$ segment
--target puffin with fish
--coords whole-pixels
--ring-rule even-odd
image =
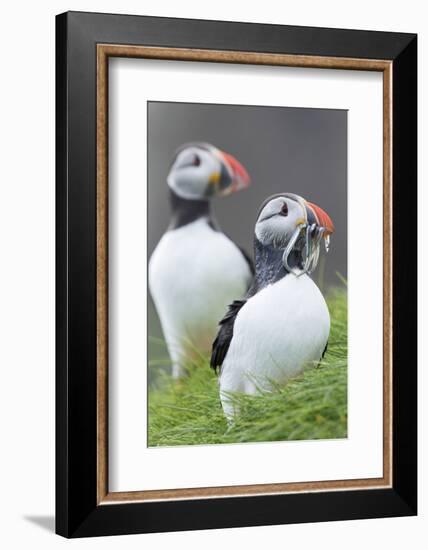
[[[169,187],[172,214],[169,226],[152,254],[149,264],[149,287],[161,324],[172,363],[172,376],[178,379],[186,373],[186,364],[206,353],[209,357],[212,343],[217,331],[217,325],[229,303],[235,298],[244,296],[253,280],[253,264],[244,251],[222,232],[211,211],[211,201],[213,197],[223,197],[248,187],[250,179],[246,170],[236,158],[208,143],[197,142],[183,145],[176,152],[166,181]]]
[[[290,379],[302,373],[305,368],[319,364],[326,350],[330,331],[330,315],[323,295],[309,275],[317,267],[322,241],[327,252],[331,235],[334,231],[333,222],[327,213],[318,206],[293,193],[281,193],[267,198],[260,208],[255,227],[254,244],[255,274],[253,282],[245,297],[234,301],[219,324],[218,332],[212,347],[211,366],[219,375],[220,398],[227,419],[231,422],[238,412],[232,398],[233,393],[255,394],[260,391],[270,391],[277,386],[285,385]]]

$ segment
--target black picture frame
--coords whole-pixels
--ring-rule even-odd
[[[417,511],[417,277],[416,269],[417,224],[417,35],[411,34],[301,27],[72,12],[56,17],[56,533],[66,537],[76,537],[311,522],[415,515]],[[392,317],[393,480],[391,488],[329,491],[235,497],[99,504],[97,500],[97,392],[96,237],[97,110],[96,97],[97,62],[96,48],[99,43],[161,47],[287,54],[391,61],[393,98],[392,117],[392,264],[393,268]]]

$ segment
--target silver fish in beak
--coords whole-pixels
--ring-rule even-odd
[[[305,273],[312,273],[318,264],[320,252],[320,246],[323,239],[324,241],[325,249],[328,253],[330,244],[330,236],[335,230],[333,223],[329,215],[322,209],[318,206],[297,195],[292,196],[301,206],[303,215],[296,227],[284,251],[283,258],[283,264],[286,269],[298,277]],[[288,262],[291,252],[298,248],[302,256],[302,267],[300,268],[290,266]]]

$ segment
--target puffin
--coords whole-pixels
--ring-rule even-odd
[[[318,365],[326,352],[330,329],[330,317],[326,302],[321,292],[310,276],[318,262],[322,241],[327,252],[331,235],[334,231],[334,225],[328,214],[318,206],[293,193],[281,193],[267,198],[261,206],[256,222],[254,240],[255,272],[254,280],[245,297],[233,301],[219,324],[218,332],[213,344],[210,365],[219,376],[220,399],[227,420],[232,423],[239,411],[232,393],[254,394],[271,391],[276,387],[282,386],[309,367]]]
[[[167,184],[170,190],[171,218],[169,225],[156,247],[150,259],[148,272],[150,292],[159,317],[172,365],[172,376],[177,379],[186,374],[186,364],[206,355],[209,359],[212,343],[217,331],[218,322],[230,302],[236,297],[244,296],[252,282],[254,270],[250,257],[227,236],[221,230],[211,212],[211,198],[222,197],[249,187],[250,178],[244,166],[233,156],[208,143],[197,142],[183,145],[176,152],[167,175]]]

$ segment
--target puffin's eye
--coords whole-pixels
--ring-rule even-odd
[[[201,162],[199,156],[195,154],[193,159],[192,164],[194,166],[199,166]]]
[[[280,213],[279,211],[279,215],[283,216],[287,216],[288,214],[288,206],[286,202],[285,201],[282,207]]]

